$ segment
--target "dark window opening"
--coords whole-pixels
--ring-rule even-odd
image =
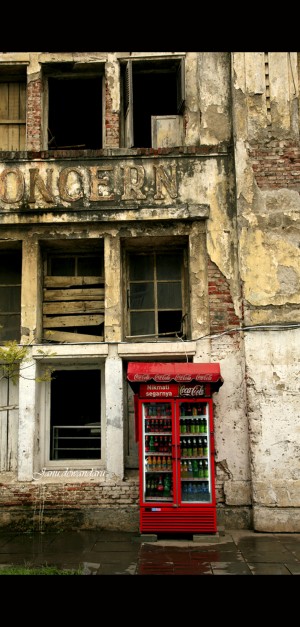
[[[95,78],[78,78],[74,79],[68,78],[48,78],[49,94],[48,149],[102,149],[102,77]]]
[[[151,147],[152,143],[151,126],[151,116],[158,115],[177,115],[177,82],[175,73],[160,73],[158,72],[153,74],[133,73],[133,90],[134,114],[133,118],[134,140],[134,146],[139,147]]]
[[[147,148],[152,146],[152,120],[155,116],[170,117],[182,116],[185,98],[185,72],[183,59],[167,59],[158,61],[148,60],[129,60],[123,68],[123,92],[124,126],[123,130],[124,138],[124,145],[128,147],[142,147]],[[175,141],[172,145],[178,145]]]
[[[50,434],[50,460],[101,460],[101,374],[99,370],[92,370],[57,370],[52,374],[51,387]]]
[[[20,341],[21,311],[21,272],[22,258],[21,251],[17,251],[6,253],[0,253],[0,342],[12,340]]]

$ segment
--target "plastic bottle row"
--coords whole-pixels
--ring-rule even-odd
[[[170,455],[168,456],[158,456],[152,455],[154,456],[147,456],[147,457],[145,461],[145,467],[147,472],[152,471],[172,471],[172,459]]]
[[[163,453],[163,452],[167,453],[171,453],[172,440],[171,436],[149,436],[145,435],[145,452]]]
[[[157,476],[151,475],[147,476],[145,494],[146,498],[149,497],[156,497],[157,499],[162,498],[173,498],[173,485],[172,476],[170,474],[163,476],[161,475]]]
[[[185,438],[180,439],[180,445],[181,457],[200,457],[208,455],[208,446],[207,437],[203,437]]]
[[[206,417],[202,416],[204,417],[188,418],[180,418],[180,433],[184,434],[185,433],[189,433],[193,434],[200,433],[206,433],[207,431],[207,421]]]
[[[181,478],[183,479],[188,478],[186,479],[199,478],[209,478],[209,468],[207,459],[201,460],[197,460],[193,460],[185,461],[181,461],[180,469],[181,473]]]
[[[171,419],[146,419],[145,422],[145,432],[148,433],[160,433],[171,432],[172,430],[172,423]]]
[[[205,501],[207,502],[210,498],[209,486],[207,482],[201,482],[193,483],[182,483],[182,501],[186,502],[187,501]]]

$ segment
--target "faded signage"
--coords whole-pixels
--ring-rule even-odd
[[[122,162],[113,163],[108,161],[90,165],[78,164],[72,165],[68,162],[61,165],[49,161],[39,163],[33,162],[16,165],[0,166],[0,209],[5,209],[26,206],[26,208],[42,208],[80,204],[84,206],[99,205],[127,206],[141,201],[160,204],[174,202],[178,197],[178,180],[177,165],[168,161],[164,164],[149,162],[145,165]]]

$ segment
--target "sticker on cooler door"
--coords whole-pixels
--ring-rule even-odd
[[[188,397],[192,397],[203,396],[205,391],[205,389],[204,385],[197,384],[197,385],[190,384],[186,384],[184,385],[180,385],[179,388],[179,394],[182,398],[184,396]]]

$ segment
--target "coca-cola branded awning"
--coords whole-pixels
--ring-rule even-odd
[[[223,379],[221,375],[219,363],[210,363],[170,362],[166,363],[156,362],[129,362],[127,369],[127,378],[134,392],[139,392],[139,385],[145,383],[152,382],[164,384],[169,383],[206,383],[211,385],[212,391],[218,391],[223,383]]]

